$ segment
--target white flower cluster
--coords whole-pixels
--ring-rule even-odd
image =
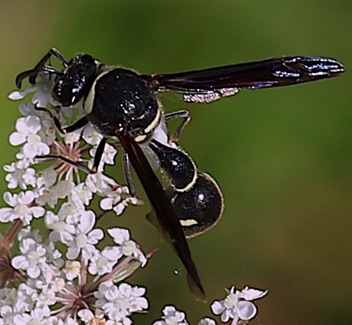
[[[97,227],[98,217],[89,207],[95,193],[102,198],[100,203],[102,210],[114,210],[119,216],[129,204],[143,204],[140,200],[130,195],[126,186],[121,186],[111,178],[103,174],[104,164],[113,164],[117,150],[112,146],[106,145],[99,171],[94,174],[84,173],[93,162],[95,151],[101,136],[88,126],[78,132],[61,136],[57,132],[53,118],[56,113],[58,121],[67,124],[77,115],[77,109],[63,109],[55,112],[55,104],[50,95],[53,84],[49,77],[42,76],[40,80],[23,92],[12,92],[10,99],[18,100],[34,91],[31,102],[19,105],[22,116],[16,121],[16,131],[12,133],[9,140],[11,145],[20,146],[16,162],[4,167],[9,190],[2,195],[8,207],[0,208],[0,223],[10,223],[10,228],[0,240],[1,260],[3,266],[0,270],[0,324],[71,324],[92,323],[101,319],[106,324],[131,324],[131,314],[146,310],[148,306],[144,288],[134,287],[122,282],[140,267],[145,265],[150,254],[146,257],[137,244],[131,239],[128,229],[111,228],[104,231]],[[46,238],[33,226],[34,219],[41,219],[47,230]],[[109,235],[114,245],[101,248],[101,242]],[[11,248],[16,244],[19,251],[14,257]],[[67,161],[54,158],[58,156],[66,157]],[[49,105],[53,107],[50,111],[45,108]],[[46,157],[53,158],[49,164]]]
[[[267,290],[265,291],[250,288],[247,286],[241,290],[235,290],[235,287],[231,287],[228,291],[226,288],[227,295],[225,299],[220,301],[215,301],[211,306],[212,311],[216,315],[221,315],[221,321],[225,323],[229,322],[231,319],[231,324],[236,325],[240,321],[248,321],[252,319],[256,316],[257,312],[257,306],[251,301],[259,299],[265,296],[268,292]]]
[[[14,273],[20,274],[25,280],[20,283],[17,288],[6,288],[0,289],[0,324],[79,324],[78,320],[87,321],[87,313],[81,314],[76,312],[82,310],[89,310],[92,314],[90,321],[99,313],[104,315],[107,320],[106,324],[116,324],[116,321],[123,321],[128,323],[130,315],[135,312],[140,312],[148,307],[148,301],[143,296],[145,292],[144,288],[132,287],[124,282],[116,287],[114,279],[120,275],[135,271],[140,266],[144,266],[147,260],[145,256],[134,242],[130,240],[128,230],[116,228],[108,231],[116,245],[108,246],[101,250],[97,249],[95,245],[102,239],[104,233],[99,229],[92,230],[94,219],[88,216],[77,219],[79,223],[69,225],[76,234],[60,230],[60,234],[66,239],[58,243],[66,243],[68,247],[65,256],[56,247],[57,240],[50,240],[45,243],[38,231],[32,230],[30,226],[22,229],[18,235],[20,253],[12,258],[11,263]],[[57,230],[66,228],[58,225]],[[132,262],[138,261],[137,266]],[[53,230],[51,234],[55,235]]]
[[[101,198],[100,206],[103,211],[114,210],[119,216],[129,204],[143,204],[140,200],[130,195],[127,186],[122,186],[103,173],[105,164],[113,164],[117,150],[107,143],[97,173],[89,174],[89,167],[93,166],[94,158],[101,136],[89,125],[76,132],[64,135],[57,134],[57,123],[69,125],[80,117],[81,107],[58,109],[50,94],[54,82],[46,75],[38,77],[39,81],[24,91],[13,92],[9,97],[15,101],[33,93],[32,101],[20,105],[21,116],[16,123],[16,130],[9,139],[11,145],[20,146],[16,161],[4,167],[9,191],[4,193],[3,197],[7,207],[0,208],[0,222],[10,224],[9,229],[0,239],[0,325],[25,325],[29,324],[72,325],[84,324],[127,325],[132,324],[131,314],[147,311],[148,305],[144,288],[123,282],[139,268],[144,266],[154,252],[145,255],[139,247],[131,238],[128,230],[119,228],[102,229],[98,228],[98,216],[89,206],[95,194]],[[247,321],[255,317],[257,310],[251,300],[262,298],[267,292],[246,288],[240,291],[231,287],[225,300],[214,302],[211,307],[214,315],[221,315],[221,321],[236,324],[240,321]],[[153,325],[188,325],[185,313],[177,311],[174,306],[165,306],[161,320],[156,321]],[[36,227],[35,219],[41,220],[45,227],[45,237]],[[198,325],[216,325],[215,320],[204,317]],[[115,244],[104,247],[102,241],[107,238]]]
[[[212,312],[216,315],[221,315],[221,323],[227,323],[231,322],[231,325],[245,324],[256,316],[257,312],[257,307],[252,301],[263,297],[269,292],[250,288],[247,286],[241,290],[235,290],[235,287],[231,287],[228,291],[226,289],[227,295],[224,300],[214,301],[211,306]],[[185,317],[185,313],[176,310],[174,306],[166,306],[163,310],[162,320],[159,320],[153,323],[153,325],[189,325]],[[199,321],[198,325],[216,325],[216,322],[210,318],[204,318]]]
[[[52,208],[56,205],[59,199],[67,198],[67,202],[74,202],[78,209],[82,209],[89,204],[94,193],[102,197],[101,206],[102,210],[114,210],[119,216],[129,204],[140,205],[141,201],[130,195],[126,186],[121,186],[111,178],[103,174],[105,164],[113,164],[117,151],[111,144],[106,144],[98,172],[93,174],[85,173],[85,180],[81,182],[80,169],[89,170],[81,162],[85,162],[87,166],[92,166],[96,149],[102,137],[89,125],[78,131],[62,136],[57,133],[53,117],[56,109],[44,110],[48,105],[56,105],[49,93],[54,83],[43,75],[40,81],[23,92],[17,91],[9,95],[11,99],[21,99],[30,92],[35,91],[31,102],[20,104],[20,111],[23,116],[16,121],[16,131],[9,136],[10,145],[20,146],[20,150],[16,156],[17,161],[4,167],[9,190],[18,188],[23,191],[19,195],[7,193],[3,196],[5,201],[11,208],[0,210],[0,222],[11,222],[19,218],[24,224],[29,224],[33,217],[37,218],[43,216],[43,211],[41,207],[47,204]],[[63,108],[56,112],[56,119],[67,126],[82,110],[79,106],[74,108]],[[49,155],[50,152],[50,157],[63,157],[68,160],[53,159],[53,165],[39,171],[34,170],[34,165],[49,160],[37,158]],[[34,206],[30,209],[20,209],[25,206]]]

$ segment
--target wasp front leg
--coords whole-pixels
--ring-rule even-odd
[[[63,73],[62,72],[62,71],[50,66],[48,66],[44,65],[49,61],[52,56],[56,57],[58,60],[63,66],[65,69],[68,65],[68,63],[61,53],[57,50],[57,49],[53,48],[49,50],[49,51],[38,63],[33,69],[25,71],[19,74],[16,78],[16,87],[21,88],[22,81],[27,78],[29,78],[29,82],[32,84],[36,83],[36,79],[37,75],[41,72],[45,72],[58,75]]]
[[[92,168],[89,168],[79,162],[74,161],[61,155],[51,155],[37,156],[37,158],[44,159],[48,158],[53,159],[59,159],[76,167],[90,174],[93,174],[97,172],[99,165],[101,161],[107,139],[103,137],[98,145],[94,159]],[[62,127],[61,123],[58,117],[49,109],[42,107],[35,106],[35,109],[39,111],[43,111],[48,113],[52,119],[58,131],[62,134],[67,134],[76,131],[88,124],[88,120],[86,116],[84,116],[71,125],[64,127]]]

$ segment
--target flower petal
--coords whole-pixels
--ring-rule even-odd
[[[237,313],[240,319],[245,320],[249,320],[255,317],[257,310],[256,306],[251,302],[247,301],[241,301],[237,303],[236,307]]]

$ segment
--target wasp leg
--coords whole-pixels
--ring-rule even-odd
[[[91,169],[78,162],[76,162],[65,157],[60,155],[50,155],[38,156],[36,157],[42,159],[49,158],[53,158],[62,160],[77,167],[86,172],[92,174],[96,173],[100,164],[104,150],[107,139],[103,137],[98,145],[96,153],[94,159],[93,165]],[[58,118],[52,112],[52,111],[46,108],[42,107],[35,106],[35,110],[47,112],[53,120],[56,127],[61,134],[65,134],[73,132],[81,128],[86,125],[88,121],[86,116],[84,116],[77,121],[71,125],[63,128]]]
[[[44,107],[40,107],[36,105],[35,106],[35,110],[47,112],[53,120],[56,128],[61,134],[65,134],[76,131],[87,124],[88,124],[88,120],[87,120],[86,116],[84,116],[71,125],[66,127],[62,127],[61,123],[56,115],[53,114],[52,111]]]
[[[126,179],[126,180],[130,195],[135,196],[136,192],[131,173],[131,165],[130,160],[128,155],[124,150],[123,153],[123,164],[124,172]]]
[[[100,164],[106,142],[106,138],[104,136],[98,145],[96,153],[94,157],[93,167],[89,168],[83,164],[79,162],[72,160],[61,155],[50,154],[46,155],[42,155],[36,156],[36,158],[41,159],[58,159],[63,161],[78,168],[83,171],[89,174],[94,174],[97,172],[99,164]]]
[[[93,174],[96,173],[80,162],[74,161],[61,155],[47,154],[49,155],[39,155],[34,158],[43,159],[52,159],[61,160],[71,165],[76,167],[85,172],[89,174]]]
[[[98,169],[99,165],[101,161],[107,139],[104,137],[103,137],[98,145],[94,158],[93,166],[91,169],[91,173],[96,173]]]
[[[68,63],[61,53],[57,50],[57,49],[53,48],[49,50],[49,51],[38,63],[33,69],[25,71],[19,74],[16,78],[16,87],[21,88],[22,81],[26,78],[29,78],[29,83],[34,84],[37,76],[40,72],[44,71],[55,74],[62,74],[62,71],[59,70],[49,66],[45,66],[45,65],[49,59],[53,56],[57,58],[58,60],[63,66],[65,69],[68,65]]]
[[[169,141],[173,143],[177,143],[179,140],[180,135],[183,130],[190,121],[191,119],[190,112],[186,110],[181,110],[175,112],[169,113],[164,115],[164,119],[166,123],[167,122],[174,119],[181,118],[183,119],[179,126],[176,129],[172,135],[170,135]]]
[[[66,127],[62,128],[63,134],[70,133],[75,131],[81,128],[87,124],[88,124],[88,121],[86,116],[84,116],[71,125]]]

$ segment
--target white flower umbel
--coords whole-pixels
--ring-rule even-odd
[[[99,226],[100,219],[91,207],[92,198],[101,198],[103,207],[109,206],[119,216],[129,204],[143,204],[140,200],[130,195],[127,188],[103,173],[105,164],[113,164],[117,150],[113,145],[107,144],[96,174],[91,174],[89,169],[93,164],[95,153],[101,137],[90,125],[70,134],[61,135],[56,128],[58,121],[64,125],[70,125],[82,112],[79,104],[75,107],[59,107],[51,97],[52,81],[48,74],[37,77],[39,81],[24,91],[16,91],[10,95],[11,100],[19,100],[33,92],[32,101],[20,105],[21,116],[16,123],[16,129],[9,138],[11,145],[19,147],[16,161],[4,166],[9,191],[2,195],[7,206],[0,207],[0,222],[9,224],[9,229],[0,239],[0,324],[101,324],[131,324],[132,314],[147,310],[148,306],[144,288],[123,283],[127,278],[146,263],[153,253],[145,254],[131,238],[128,230],[117,228],[104,229],[104,222]],[[35,228],[40,224],[47,229],[42,233]],[[114,245],[107,246],[104,242],[105,238]]]
[[[116,139],[106,145],[99,166],[94,166],[94,157],[102,137],[89,124],[76,131],[63,135],[58,132],[62,126],[72,125],[84,114],[80,103],[72,107],[62,107],[50,96],[56,79],[49,72],[37,75],[37,81],[24,91],[15,91],[9,97],[13,100],[20,100],[32,93],[31,101],[21,104],[19,108],[21,115],[15,124],[16,129],[9,137],[10,144],[19,148],[15,161],[4,167],[8,190],[3,196],[6,206],[0,208],[0,223],[8,223],[8,230],[0,236],[0,324],[12,325],[33,324],[66,325],[96,324],[103,325],[132,325],[134,313],[146,312],[149,304],[145,296],[146,288],[125,283],[126,279],[143,266],[156,250],[145,255],[137,243],[132,240],[128,230],[115,227],[108,228],[102,221],[107,210],[120,216],[128,205],[139,205],[143,202],[131,195],[127,186],[121,185],[111,177],[105,174],[105,164],[114,165],[117,151]],[[213,302],[212,311],[225,322],[232,321],[233,325],[239,321],[252,319],[256,313],[256,306],[250,301],[263,297],[267,292],[248,288],[236,292],[233,286],[224,301]],[[187,325],[186,314],[171,306],[165,306],[161,320],[155,321],[154,325]],[[216,325],[215,320],[204,317],[198,325]],[[100,214],[92,208],[92,200],[100,198]],[[159,135],[167,140],[167,130],[164,124]]]
[[[231,324],[236,325],[240,320],[247,321],[255,317],[257,313],[257,308],[252,301],[264,297],[269,291],[263,291],[256,289],[252,289],[247,286],[241,290],[235,290],[235,287],[231,287],[230,290],[226,289],[227,295],[225,299],[220,301],[214,301],[211,306],[212,311],[216,315],[221,315],[221,321],[226,323],[232,320]]]

